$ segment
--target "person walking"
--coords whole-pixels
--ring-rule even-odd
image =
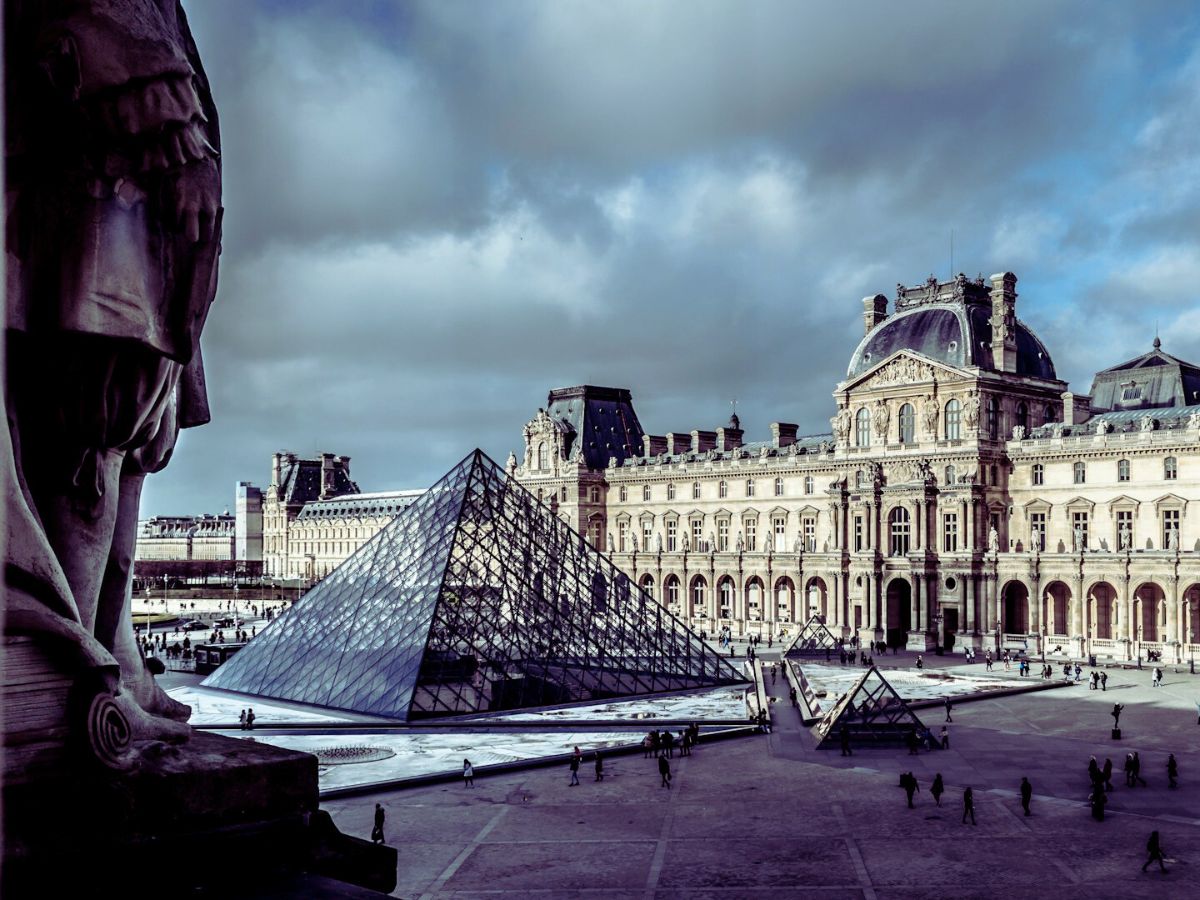
[[[1106,692],[1106,688],[1108,677],[1107,672],[1101,672],[1099,677],[1101,691]]]
[[[1106,791],[1112,791],[1113,787],[1111,782],[1113,766],[1111,758],[1106,758],[1106,761],[1102,769],[1102,774],[1104,786]]]
[[[971,787],[967,787],[964,792],[963,797],[963,811],[962,824],[965,824],[968,816],[970,816],[972,825],[976,824],[973,801],[973,791]]]
[[[950,698],[948,696],[944,698],[945,722],[953,722],[951,715],[952,705]]]
[[[1079,682],[1082,674],[1082,669],[1079,663],[1074,664],[1074,680],[1077,684]]]
[[[907,772],[902,778],[903,786],[906,793],[907,801],[907,807],[910,809],[915,808],[913,802],[915,792],[919,791],[919,786],[917,780],[912,772]]]
[[[671,788],[671,773],[669,759],[665,756],[658,757],[658,767],[661,779],[661,787]]]
[[[1155,667],[1152,680],[1152,687],[1157,687],[1161,686],[1163,674],[1161,668]]]
[[[594,756],[595,781],[597,782],[602,781],[604,777],[603,768],[603,761],[599,750],[596,750]]]
[[[643,758],[649,758],[653,753],[653,744],[655,743],[656,733],[654,732],[649,732],[644,737],[642,742],[644,751]]]
[[[579,766],[579,758],[573,754],[571,757],[569,766],[571,775],[569,786],[576,786],[580,783],[578,778]]]
[[[469,760],[470,759],[464,759],[463,766],[464,787],[473,787],[474,775],[473,767]]]
[[[943,724],[940,734],[940,742],[942,750],[948,750],[950,747],[950,741],[948,729]]]
[[[1164,854],[1161,847],[1159,833],[1156,829],[1150,835],[1147,845],[1147,859],[1142,868],[1143,874],[1152,862],[1157,861],[1160,867],[1160,872],[1164,874],[1167,872],[1164,863]]]
[[[376,803],[374,813],[374,826],[371,833],[371,841],[381,845],[384,841],[383,827],[385,819],[385,812],[380,803]]]
[[[931,786],[930,793],[934,797],[936,805],[941,807],[940,798],[945,789],[943,779],[941,773],[937,773]]]
[[[1140,776],[1140,758],[1138,750],[1133,752],[1132,769],[1133,778],[1135,782],[1141,782],[1142,786],[1148,786],[1147,781]]]
[[[1020,788],[1021,805],[1025,816],[1031,816],[1030,805],[1032,794],[1032,786],[1027,777],[1022,777]]]
[[[1106,794],[1100,790],[1093,790],[1089,797],[1089,804],[1091,808],[1092,816],[1096,821],[1104,821],[1104,807],[1107,802]]]
[[[673,733],[668,730],[664,730],[662,737],[662,744],[664,748],[664,755],[670,758],[674,758],[674,745],[675,741]]]
[[[1125,781],[1126,787],[1132,787],[1136,786],[1133,777],[1133,755],[1130,751],[1126,756],[1123,767],[1125,776]]]
[[[1166,765],[1170,788],[1177,788],[1178,765],[1173,753],[1170,753]]]
[[[839,733],[841,752],[841,756],[849,756],[853,754],[850,746],[850,737],[848,727],[843,724],[840,729]]]
[[[253,724],[256,718],[252,708],[248,708],[246,718],[246,730],[253,730]]]

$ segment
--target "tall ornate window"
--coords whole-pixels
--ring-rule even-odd
[[[726,498],[728,495],[728,483],[724,480],[719,481],[719,498]]]
[[[814,491],[814,479],[811,475],[804,478],[804,494],[812,494]]]
[[[1032,484],[1035,486],[1040,486],[1044,484],[1044,466],[1041,464],[1034,464],[1032,468]]]
[[[858,410],[856,417],[856,446],[865,448],[870,446],[870,412],[865,407]]]
[[[910,517],[907,509],[902,506],[897,506],[889,513],[890,547],[890,555],[895,556],[906,555],[909,551],[910,529]]]
[[[626,502],[628,498],[627,486],[621,485],[619,489],[619,498],[620,502]]]
[[[1177,459],[1173,457],[1167,457],[1164,461],[1164,480],[1175,480],[1177,477]]]
[[[988,398],[986,409],[986,424],[988,437],[995,441],[999,436],[999,402],[996,397],[992,396]]]
[[[540,470],[544,470],[548,468],[548,456],[547,447],[545,442],[539,442],[537,449],[537,468]]]
[[[1081,461],[1074,462],[1073,471],[1073,480],[1075,484],[1086,484],[1086,464]]]
[[[1130,479],[1130,461],[1127,459],[1120,459],[1117,464],[1117,480],[1120,482],[1128,482]]]
[[[959,400],[955,399],[951,399],[947,404],[945,408],[944,425],[945,440],[958,440],[961,436],[961,404]]]
[[[905,403],[900,408],[898,420],[898,439],[900,444],[910,444],[914,442],[915,424],[915,413],[912,404]]]
[[[945,467],[944,479],[944,483],[948,486],[955,484],[956,480],[956,471],[955,466],[949,465]]]
[[[643,485],[643,502],[649,502],[651,499],[651,487],[648,485]]]
[[[776,477],[774,480],[774,495],[777,497],[784,495],[784,480],[780,477]]]
[[[755,481],[752,479],[747,479],[745,485],[745,497],[751,497],[755,496]]]
[[[668,483],[667,488],[667,500],[672,501],[676,499],[676,485],[673,483]]]

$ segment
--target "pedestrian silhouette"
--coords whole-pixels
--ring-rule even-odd
[[[1027,777],[1022,777],[1022,781],[1020,787],[1020,791],[1021,803],[1025,816],[1031,816],[1030,805],[1032,794],[1032,786]]]
[[[602,781],[604,776],[603,769],[603,761],[599,751],[596,751],[594,755],[595,781]]]
[[[374,814],[374,826],[370,836],[373,843],[384,843],[383,827],[385,819],[385,812],[380,804],[376,802]]]
[[[970,816],[972,825],[976,824],[973,801],[973,791],[971,787],[967,787],[964,792],[963,797],[963,812],[962,823],[965,824],[968,816]]]
[[[941,807],[940,798],[944,790],[944,783],[941,773],[937,773],[931,786],[930,793],[934,797],[936,805]]]
[[[1159,833],[1156,829],[1151,834],[1147,844],[1147,849],[1148,857],[1142,868],[1142,872],[1145,872],[1147,868],[1152,862],[1157,861],[1160,867],[1160,871],[1165,874],[1167,871],[1164,864],[1164,854],[1161,848]]]
[[[1172,752],[1168,758],[1166,766],[1167,770],[1170,788],[1177,788],[1178,764]]]
[[[671,777],[670,764],[666,756],[659,756],[658,761],[658,766],[661,778],[661,787],[671,788]]]
[[[949,696],[944,699],[945,717],[945,722],[952,722],[951,714],[952,706]]]

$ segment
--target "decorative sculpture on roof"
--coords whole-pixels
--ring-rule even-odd
[[[1152,415],[1146,415],[1140,418],[1139,423],[1140,430],[1143,432],[1150,432],[1156,429],[1156,421]]]
[[[506,471],[510,476],[514,474],[517,468],[517,459],[514,452],[510,451],[506,463]]]
[[[907,355],[902,355],[893,359],[881,367],[870,379],[871,387],[877,387],[897,384],[901,385],[933,380],[936,376],[936,371],[933,366]]]
[[[1096,434],[1101,435],[1107,434],[1111,429],[1111,425],[1107,420],[1101,419],[1096,423]]]
[[[12,3],[6,13],[8,250],[7,323],[8,443],[4,449],[7,508],[7,632],[55,642],[63,675],[91,683],[92,713],[75,737],[109,767],[134,766],[142,739],[186,739],[188,708],[168,698],[155,684],[132,636],[129,589],[140,494],[145,475],[166,467],[180,430],[209,421],[199,340],[216,288],[222,212],[219,138],[215,105],[182,9],[170,0],[149,3]]]
[[[1200,429],[1200,411],[1194,411],[1189,416],[1187,422],[1187,428],[1195,430]]]
[[[1015,425],[1012,430],[1012,437],[1014,441],[1020,441],[1024,440],[1026,433],[1026,426],[1022,425]]]

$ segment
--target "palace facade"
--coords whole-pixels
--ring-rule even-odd
[[[551,390],[547,406],[525,425],[523,456],[510,455],[507,469],[669,609],[700,628],[776,634],[820,612],[835,631],[915,649],[1012,646],[1131,659],[1159,650],[1167,661],[1187,660],[1200,642],[1200,519],[1191,503],[1200,500],[1200,369],[1166,354],[1156,338],[1151,352],[1097,374],[1090,395],[1074,395],[1057,376],[1048,349],[1016,315],[1016,276],[1007,274],[898,287],[893,305],[881,294],[863,300],[864,336],[850,356],[846,377],[833,391],[836,410],[828,432],[801,435],[797,424],[772,422],[769,440],[747,441],[736,416],[724,427],[652,435],[643,431],[627,389],[588,386]]]

